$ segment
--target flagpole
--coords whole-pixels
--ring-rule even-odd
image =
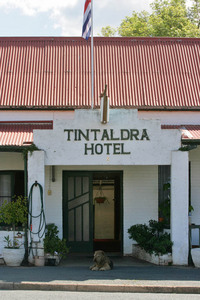
[[[93,53],[94,55],[93,48],[93,0],[91,0],[91,107],[93,110],[94,106],[94,58]]]

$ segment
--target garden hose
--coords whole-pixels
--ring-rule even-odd
[[[35,183],[31,186],[29,194],[29,210],[28,212],[29,216],[28,227],[30,234],[30,241],[29,254],[32,247],[32,235],[37,235],[40,240],[44,235],[45,233],[46,223],[44,210],[43,199],[43,189],[41,185],[36,180]],[[39,186],[40,195],[40,199],[41,209],[39,214],[37,215],[33,215],[32,208],[33,210],[33,203],[32,199],[34,186],[35,187]],[[39,222],[38,229],[35,231],[32,230],[32,223],[33,219],[39,219]]]

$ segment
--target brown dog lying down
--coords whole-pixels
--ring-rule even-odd
[[[113,267],[113,263],[106,255],[104,251],[100,250],[96,251],[95,250],[93,261],[94,261],[94,265],[90,267],[90,270],[95,271],[101,270],[99,271],[111,270]]]

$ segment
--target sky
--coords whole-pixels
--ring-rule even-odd
[[[81,36],[82,32],[83,11],[85,0],[0,0],[0,36],[77,36]],[[94,32],[94,36],[98,36],[101,32],[101,28],[109,25],[116,28],[126,16],[131,16],[133,11],[150,10],[149,4],[153,1],[150,0],[93,0],[94,14],[94,26],[93,24]]]

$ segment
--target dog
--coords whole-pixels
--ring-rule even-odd
[[[95,264],[90,267],[90,270],[95,271],[102,271],[111,270],[113,267],[113,263],[106,255],[104,251],[100,250],[96,251],[95,251],[93,260]]]

